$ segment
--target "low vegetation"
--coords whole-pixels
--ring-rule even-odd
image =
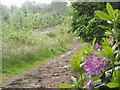
[[[71,44],[77,42],[77,39],[74,38],[74,35],[70,34],[68,34],[64,31],[62,29],[63,27],[65,31],[66,30],[68,29],[64,26],[66,25],[60,25],[56,27],[54,31],[50,31],[47,33],[42,32],[38,31],[34,31],[28,32],[21,30],[23,31],[15,31],[11,33],[13,34],[9,34],[9,37],[3,38],[2,58],[3,62],[2,62],[3,78],[5,79],[12,75],[19,73],[27,69],[36,65],[44,62],[52,58],[53,58],[61,53],[66,51]]]
[[[68,29],[66,26],[67,25],[65,19],[67,12],[67,7],[65,2],[60,3],[58,2],[53,2],[50,4],[40,4],[33,2],[27,2],[23,3],[21,7],[16,7],[18,6],[12,5],[9,9],[7,6],[0,4],[1,8],[2,6],[1,12],[2,10],[2,16],[0,17],[2,20],[2,70],[3,80],[7,79],[8,78],[13,75],[17,74],[38,64],[42,63],[53,58],[61,53],[66,51],[71,43],[72,43],[76,42],[76,38],[75,40],[74,35],[70,34],[67,33]],[[52,30],[47,30],[47,28],[49,28]]]

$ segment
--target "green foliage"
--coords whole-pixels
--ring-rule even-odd
[[[119,83],[113,83],[111,82],[106,85],[110,88],[114,88],[119,87],[118,84]]]
[[[32,38],[31,37],[30,33],[25,31],[14,31],[16,32],[12,32],[9,38],[12,39],[13,39],[19,42],[27,43],[32,45],[37,44],[37,40]]]
[[[114,53],[111,47],[109,46],[104,46],[103,49],[103,54],[104,52],[107,56],[108,57],[113,57],[114,54],[112,53]]]
[[[73,85],[67,84],[59,84],[60,87],[67,88],[78,88],[76,89],[80,88],[84,88],[83,87],[84,80],[83,80],[86,76],[82,74],[81,74],[83,78],[81,78],[81,75],[78,79],[72,76],[71,79],[73,83]]]
[[[71,79],[73,81],[74,85],[66,84],[59,84],[60,87],[67,88],[79,88],[79,83],[77,79],[78,78],[76,78],[72,76]]]
[[[112,82],[107,83],[106,86],[110,88],[115,88],[120,87],[120,69],[119,68],[116,70],[114,70],[113,75],[111,81]]]
[[[107,17],[105,12],[104,11],[105,15],[100,15],[102,14],[97,12],[99,11],[97,11],[94,12],[98,15],[97,16],[104,20],[107,20],[108,22],[108,23],[112,24],[112,27],[108,27],[100,25],[99,26],[105,29],[107,29],[105,35],[108,36],[113,36],[113,38],[103,38],[103,41],[101,47],[103,47],[102,52],[99,52],[103,54],[103,57],[106,53],[107,56],[105,57],[109,58],[110,62],[109,60],[108,62],[110,66],[108,66],[106,67],[111,69],[108,69],[104,72],[109,72],[110,75],[103,73],[102,77],[102,81],[104,81],[104,79],[110,77],[110,82],[106,84],[107,87],[112,88],[120,87],[120,85],[119,81],[120,81],[119,77],[120,73],[119,74],[120,69],[119,71],[120,68],[115,65],[118,65],[119,66],[120,59],[119,54],[120,56],[119,52],[120,50],[119,43],[120,41],[118,37],[119,31],[118,32],[119,28],[117,28],[119,21],[120,18],[118,18],[119,16],[119,14],[118,13],[114,13],[116,12],[109,3],[106,4],[106,8],[107,10],[109,15]],[[114,42],[114,45],[110,46],[108,43],[111,41]],[[101,12],[103,13],[103,11],[100,11]],[[107,18],[109,17],[110,19]]]
[[[75,88],[75,86],[74,85],[66,84],[59,84],[60,87],[67,88]]]
[[[102,19],[107,21],[111,21],[112,22],[113,20],[111,20],[115,18],[115,12],[112,7],[109,3],[106,4],[106,9],[107,9],[108,14],[105,13],[105,12],[99,10],[97,10],[95,12],[96,15],[99,16]],[[109,15],[108,15],[109,14]],[[118,17],[118,16],[117,17]],[[117,20],[116,21],[117,21]]]
[[[94,38],[97,38],[97,41],[100,43],[101,40],[104,35],[105,30],[102,28],[97,27],[97,25],[102,24],[106,25],[107,26],[109,25],[104,21],[103,21],[97,17],[96,18],[96,14],[94,17],[94,11],[98,14],[99,12],[99,16],[103,19],[111,21],[113,19],[113,15],[115,15],[115,13],[113,13],[113,9],[112,8],[109,4],[107,6],[108,14],[104,13],[103,11],[106,11],[105,8],[105,2],[72,2],[70,7],[71,9],[71,15],[69,19],[70,19],[70,31],[76,33],[76,35],[83,39],[85,41],[91,42]],[[118,8],[119,8],[119,3],[115,2],[110,3],[114,6],[112,7]],[[108,15],[109,13],[110,15],[110,16]],[[102,11],[99,10],[104,10]],[[108,9],[109,7],[109,11]],[[95,11],[96,10],[98,11]]]
[[[32,45],[37,44],[37,40],[32,38],[31,35],[31,31],[19,30],[15,31],[17,30],[13,30],[15,29],[13,28],[9,25],[8,25],[5,23],[3,23],[2,35],[4,39],[5,38],[9,40],[14,40],[15,41],[24,43]]]
[[[120,82],[120,70],[119,65],[116,70],[113,71],[113,73],[112,82],[120,84],[119,80]],[[117,63],[117,65],[118,65],[118,64]]]
[[[75,88],[81,88],[78,86],[82,86],[86,88],[97,88],[101,89],[105,88],[106,89],[115,88],[119,88],[120,86],[120,49],[119,45],[120,41],[118,37],[119,33],[119,30],[118,25],[120,22],[118,19],[120,19],[119,17],[120,13],[119,10],[116,11],[119,12],[119,13],[114,13],[116,12],[108,2],[106,5],[106,7],[108,14],[102,11],[98,10],[95,11],[95,14],[102,19],[107,21],[111,26],[112,27],[100,25],[99,26],[105,29],[107,29],[105,35],[106,33],[106,37],[104,38],[102,38],[101,45],[100,45],[96,42],[97,40],[97,38],[94,39],[92,43],[89,47],[85,46],[82,46],[83,48],[82,52],[83,51],[84,51],[82,55],[78,56],[78,54],[74,53],[76,57],[77,55],[79,59],[82,63],[83,64],[79,64],[80,66],[78,67],[84,66],[78,72],[80,75],[80,82],[78,82],[76,78],[72,78],[72,79],[74,83]],[[90,76],[91,77],[83,77],[84,73]],[[89,82],[87,84],[83,82],[87,81],[85,80],[89,80]],[[79,65],[73,63],[72,64],[77,66]],[[74,58],[71,59],[76,62]],[[81,85],[78,83],[82,83]],[[82,60],[80,59],[83,58]],[[97,74],[95,73],[98,72]],[[102,62],[101,60],[102,58]],[[111,36],[108,36],[109,35]]]
[[[74,57],[71,57],[70,60],[72,64],[71,68],[72,68],[77,71],[79,71],[81,67],[80,66],[80,65],[82,62],[83,57],[82,59],[83,53],[83,51],[82,51],[78,53],[76,52],[72,52],[74,53]]]
[[[106,5],[106,8],[110,16],[113,18],[115,17],[115,15],[114,11],[112,7],[108,2]]]
[[[61,23],[62,22],[64,17],[60,15],[54,15],[58,12],[54,11],[56,12],[46,13],[48,12],[44,13],[36,13],[38,14],[28,13],[26,15],[26,13],[20,10],[19,11],[13,12],[10,17],[9,21],[11,26],[12,26],[16,29],[22,28],[33,29],[37,29],[41,30],[42,28],[53,27]]]
[[[81,37],[84,41],[88,41],[88,42],[92,41],[95,37],[99,39],[97,39],[99,42],[104,33],[104,30],[101,30],[101,29],[95,26],[101,23],[106,23],[102,21],[99,18],[95,17],[94,16],[94,10],[99,9],[104,9],[105,6],[104,3],[100,3],[96,2],[92,3],[92,2],[87,3],[83,2],[73,2],[71,5],[72,13],[71,11],[70,26],[71,26],[70,31],[74,32],[78,35],[77,36]]]
[[[96,10],[95,13],[97,15],[102,19],[104,20],[111,21],[112,19],[109,15],[102,11],[98,10]]]
[[[52,3],[48,5],[46,4],[38,4],[34,2],[26,2],[20,7],[19,7],[12,5],[9,10],[5,5],[0,4],[0,10],[2,11],[2,15],[0,17],[2,20],[2,39],[3,43],[2,52],[2,58],[3,62],[2,63],[3,75],[7,76],[16,74],[21,72],[30,67],[34,66],[35,64],[40,63],[54,57],[62,52],[67,50],[67,45],[71,43],[72,43],[72,35],[65,34],[63,37],[61,34],[61,32],[57,32],[60,31],[61,31],[61,29],[57,31],[55,33],[50,32],[47,36],[47,34],[42,34],[38,31],[46,30],[43,28],[54,27],[64,22],[65,17],[66,13],[67,13],[67,9],[66,3],[57,3],[53,4],[56,5],[58,7],[57,9],[53,7]],[[66,11],[66,12],[61,11],[60,13],[58,10],[58,8],[65,11]],[[53,9],[48,10],[49,8],[50,7]],[[64,27],[65,26],[61,27],[64,28]]]
[[[50,4],[38,4],[34,2],[27,2],[23,3],[23,5],[19,8],[16,6],[12,5],[9,10],[5,5],[0,4],[1,7],[0,7],[2,15],[1,17],[3,22],[7,23],[8,24],[12,27],[17,30],[22,29],[31,30],[32,28],[32,30],[36,29],[41,30],[42,28],[53,27],[57,26],[59,24],[63,23],[65,18],[65,14],[66,16],[68,11],[67,6],[65,2],[56,2],[58,3],[53,2]],[[56,7],[53,7],[54,6]]]

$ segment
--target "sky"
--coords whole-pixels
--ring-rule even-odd
[[[2,4],[7,6],[10,7],[12,5],[17,5],[19,8],[22,4],[23,3],[26,1],[34,1],[38,3],[44,3],[48,4],[51,3],[52,0],[1,0],[1,2]]]
[[[22,5],[22,3],[24,3],[25,1],[34,1],[38,3],[45,3],[48,4],[51,3],[52,1],[60,1],[60,0],[0,0],[1,3],[4,5],[6,5],[7,6],[10,7],[11,5],[17,5],[19,8]],[[69,1],[76,1],[76,0],[61,0],[61,1],[67,1],[68,3]],[[102,0],[96,0],[96,1],[102,1]],[[110,1],[110,0],[105,0],[105,1]],[[114,0],[114,1],[119,1],[119,0]],[[84,1],[84,0],[81,0]],[[87,1],[87,0],[86,1]],[[112,0],[113,1],[113,0]]]

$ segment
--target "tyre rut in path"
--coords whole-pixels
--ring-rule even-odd
[[[69,58],[74,55],[73,54],[72,52],[75,51],[81,50],[81,46],[83,45],[87,45],[86,43],[80,44],[81,43],[77,44],[76,44],[71,47],[70,50],[64,53],[53,59],[46,62],[35,67],[20,74],[19,74],[12,78],[7,81],[10,83],[4,84],[3,83],[3,87],[8,88],[38,88],[42,87],[49,88],[59,88],[58,85],[61,84],[72,84],[71,80],[71,76],[74,76],[74,71],[71,69],[64,69],[61,67],[68,65],[70,65]]]

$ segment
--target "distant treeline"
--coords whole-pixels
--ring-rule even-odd
[[[21,7],[18,7],[14,5],[10,5],[12,6],[9,8],[7,6],[0,4],[0,7],[2,15],[0,17],[2,20],[2,25],[3,27],[7,25],[11,25],[9,26],[15,29],[21,29],[25,28],[26,30],[29,29],[39,29],[49,27],[53,27],[57,25],[62,23],[64,21],[65,17],[66,14],[68,13],[67,4],[66,2],[53,2],[50,4],[40,4],[39,2],[39,4],[35,2],[24,2]]]

